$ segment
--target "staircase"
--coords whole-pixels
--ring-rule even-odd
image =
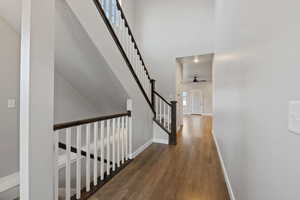
[[[105,116],[60,124],[54,125],[55,161],[55,189],[54,193],[55,199],[86,199],[94,193],[130,163],[132,158],[132,125],[131,110],[127,111],[129,112]],[[128,105],[132,104],[129,99]],[[64,170],[64,174],[59,173]],[[71,170],[76,168],[76,170]]]
[[[130,97],[138,94],[139,98],[127,101],[127,109],[125,112],[76,121],[53,125],[54,156],[55,154],[54,163],[55,174],[54,181],[54,194],[55,200],[64,199],[87,199],[128,165],[134,158],[133,146],[132,142],[133,134],[133,125],[140,123],[143,119],[133,118],[134,113],[143,112],[146,107],[152,115],[149,119],[154,121],[153,122],[168,139],[169,145],[176,145],[176,102],[167,100],[155,89],[155,80],[151,76],[147,68],[132,31],[120,4],[117,0],[97,0],[83,1],[65,0],[91,39],[123,86],[125,87]],[[19,184],[19,178],[14,178],[15,180],[7,186],[6,179],[4,184],[6,187],[0,193],[15,187]],[[137,106],[137,100],[143,107]],[[113,53],[107,51],[113,49]],[[17,172],[15,177],[19,177]]]
[[[134,109],[132,100],[128,100],[127,105],[127,112],[118,114],[111,115],[54,125],[55,157],[55,199],[87,199],[129,164],[133,160],[132,143],[132,123],[135,123],[132,118],[131,114]],[[153,114],[153,121],[168,135],[170,145],[176,145],[176,101],[167,101],[163,96],[159,94],[155,88],[155,80],[151,78],[125,15],[119,2],[115,0],[91,0],[91,2],[66,0],[67,2],[96,45],[101,35],[95,32],[96,28],[91,25],[92,20],[105,24],[106,29],[103,35],[108,33],[115,43],[115,47],[106,47],[113,48],[117,47],[120,55],[126,63],[127,69],[121,68],[116,68],[114,72],[123,76],[127,73],[131,74],[143,97],[146,105],[147,103]],[[119,66],[119,63],[114,63],[112,55],[105,55],[105,44],[99,45],[99,50],[104,53],[104,57],[113,66]],[[121,84],[126,85],[126,81]],[[90,8],[91,12],[87,12]]]

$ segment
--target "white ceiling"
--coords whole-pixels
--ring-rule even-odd
[[[200,80],[212,81],[212,68],[213,54],[207,54],[205,55],[193,56],[178,58],[177,60],[181,63],[183,70],[183,82],[189,82],[193,80],[195,75],[196,76],[197,76],[199,81]]]
[[[56,0],[56,12],[55,59],[55,70],[59,71],[62,76],[76,89],[84,96],[88,99],[103,112],[114,112],[110,109],[118,109],[119,111],[123,108],[127,98],[127,95],[122,85],[110,69],[102,55],[98,51],[66,3],[62,0]],[[0,0],[0,14],[16,31],[20,33],[21,15],[21,0]]]

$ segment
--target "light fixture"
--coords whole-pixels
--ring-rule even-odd
[[[198,57],[195,57],[194,60],[195,63],[198,63],[199,61]]]

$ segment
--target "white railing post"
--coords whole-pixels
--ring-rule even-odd
[[[97,174],[98,170],[98,122],[95,122],[94,125],[94,167],[93,165],[94,169],[93,175],[94,177],[94,185],[95,187],[98,183],[98,172]]]
[[[54,159],[55,157],[54,162],[54,200],[58,200],[59,196],[58,192],[59,186],[59,169],[58,165],[59,149],[59,131],[55,131],[54,134]]]
[[[77,126],[77,132],[76,130],[77,138],[77,152],[76,169],[76,198],[79,199],[80,199],[81,195],[81,126]]]
[[[128,118],[128,128],[129,136],[128,141],[129,139],[128,143],[129,141],[129,159],[133,159],[132,144],[133,137],[132,136],[132,117],[133,103],[131,99],[128,99],[127,102],[127,110],[130,111],[130,116]]]
[[[100,150],[101,156],[100,171],[101,180],[104,180],[104,121],[101,121],[100,124]]]
[[[66,200],[70,199],[71,195],[71,128],[67,128],[66,131],[66,163]]]
[[[117,166],[120,167],[120,159],[121,161],[120,156],[120,142],[121,134],[120,136],[121,132],[121,118],[120,116],[117,120]]]
[[[86,127],[86,191],[89,192],[90,190],[90,133],[91,127],[90,129],[90,124],[87,124]]]
[[[110,120],[105,121],[108,123],[106,123],[107,127],[107,134],[106,141],[107,139],[106,144],[106,153],[107,153],[106,157],[107,161],[106,165],[107,169],[107,175],[110,175]]]
[[[112,121],[112,161],[113,167],[112,165],[112,170],[115,171],[116,162],[115,159],[116,155],[115,157],[116,154],[115,147],[116,149],[115,144],[116,136],[115,138],[116,132],[115,134],[116,130],[116,121],[115,117]]]
[[[121,142],[121,161],[122,159],[121,163],[124,164],[124,134],[125,136],[124,132],[125,128],[124,126],[125,122],[125,117],[120,118],[122,119],[121,126],[122,127],[121,130],[122,139]]]

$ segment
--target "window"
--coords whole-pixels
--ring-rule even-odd
[[[187,92],[183,92],[182,95],[182,100],[183,106],[187,106]]]
[[[118,24],[118,13],[117,4],[117,0],[102,0],[103,4],[103,6],[105,13],[107,17],[113,25],[114,24]],[[120,5],[121,3],[121,1],[119,0]]]

